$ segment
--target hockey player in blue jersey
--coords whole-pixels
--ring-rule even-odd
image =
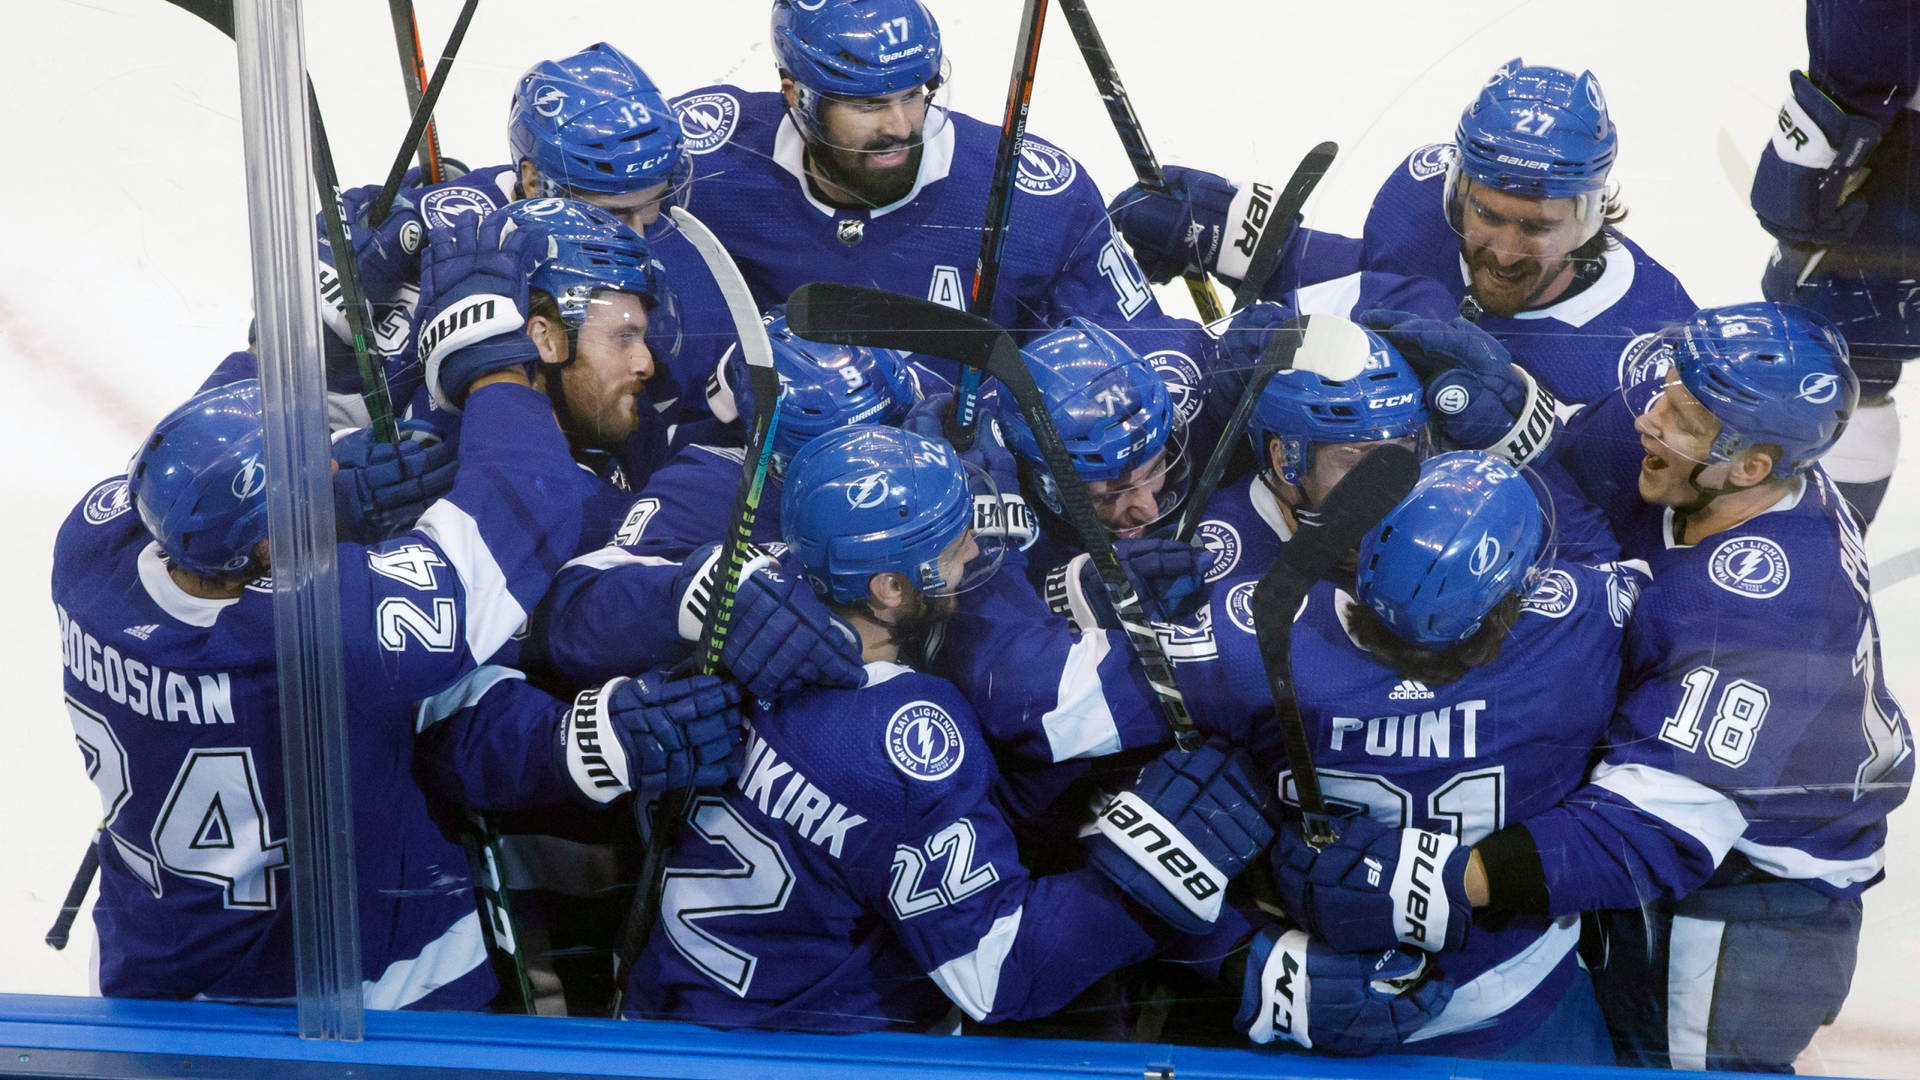
[[[995,764],[970,708],[949,683],[914,670],[924,642],[964,590],[995,570],[971,529],[976,485],[950,446],[900,429],[857,425],[820,437],[798,451],[789,467],[781,531],[809,585],[859,637],[865,666],[858,688],[808,688],[778,704],[753,708],[747,768],[735,785],[694,798],[690,826],[667,862],[660,921],[628,985],[628,1016],[669,1016],[715,1026],[850,1031],[905,1027],[926,1031],[958,1011],[976,1022],[1042,1016],[1060,1007],[1100,976],[1145,956],[1170,935],[1167,922],[1201,932],[1219,919],[1225,884],[1264,844],[1271,829],[1237,759],[1215,747],[1171,754],[1146,769],[1116,815],[1140,833],[1148,822],[1187,856],[1172,876],[1122,824],[1089,839],[1091,868],[1035,879],[1019,863],[1007,825],[987,795]]]
[[[678,452],[630,503],[624,520],[604,548],[585,553],[563,568],[533,627],[537,645],[554,668],[576,683],[593,682],[680,659],[696,641],[732,502],[715,495],[736,490],[744,463],[740,447],[697,443]],[[767,328],[783,389],[763,510],[756,522],[755,543],[779,544],[778,521],[788,461],[808,441],[851,423],[899,423],[917,401],[918,384],[911,366],[893,351],[824,345],[797,338],[778,317]],[[727,667],[756,694],[771,697],[806,682],[851,686],[859,676],[857,650],[833,626],[826,610],[790,577],[773,572],[770,558],[746,574],[734,599],[740,629],[727,640]],[[746,361],[736,349],[717,367],[708,389],[711,410],[729,423],[752,412]]]
[[[1439,318],[1466,312],[1510,348],[1515,361],[1562,403],[1602,400],[1618,385],[1617,358],[1630,340],[1691,312],[1695,307],[1678,281],[1617,228],[1625,211],[1607,181],[1619,142],[1597,80],[1590,72],[1579,74],[1514,59],[1495,72],[1461,116],[1453,142],[1426,145],[1413,151],[1379,189],[1365,222],[1356,269],[1335,258],[1328,266],[1301,265],[1270,280],[1266,295],[1308,312],[1346,314],[1387,306]],[[1169,196],[1132,188],[1113,201],[1116,222],[1146,264],[1175,273],[1189,265],[1213,271],[1219,252],[1194,252],[1188,236],[1234,235],[1241,227],[1233,215],[1266,214],[1242,189],[1212,174],[1183,169]],[[1296,242],[1295,261],[1347,249],[1337,242]]]
[[[1886,813],[1905,799],[1914,771],[1908,722],[1886,688],[1862,542],[1852,516],[1817,462],[1838,438],[1858,393],[1839,336],[1817,314],[1783,305],[1751,304],[1704,311],[1671,333],[1671,368],[1636,422],[1646,450],[1637,483],[1646,505],[1639,533],[1654,572],[1627,633],[1621,698],[1590,782],[1550,810],[1516,819],[1468,849],[1417,831],[1376,835],[1351,831],[1314,861],[1296,850],[1302,875],[1345,912],[1340,938],[1355,946],[1403,937],[1410,892],[1365,884],[1337,869],[1363,851],[1392,882],[1410,851],[1426,841],[1441,872],[1432,894],[1452,936],[1472,905],[1518,915],[1559,916],[1599,908],[1610,946],[1593,976],[1622,1061],[1651,1065],[1784,1071],[1845,999],[1858,943],[1862,892],[1883,877]]]
[[[735,257],[762,307],[781,303],[802,283],[819,279],[879,287],[967,307],[986,214],[1000,130],[952,110],[945,102],[947,63],[934,14],[919,0],[777,0],[772,6],[772,46],[781,81],[780,92],[750,92],[729,84],[698,88],[673,101],[687,137],[700,213]],[[1202,334],[1195,325],[1167,317],[1110,225],[1100,195],[1083,167],[1065,152],[1028,132],[1018,154],[1011,218],[990,319],[1024,337],[1080,316],[1124,336],[1134,348],[1198,387]]]
[[[1864,524],[1872,522],[1899,456],[1901,425],[1891,395],[1904,362],[1920,354],[1920,327],[1910,309],[1914,281],[1920,277],[1920,152],[1915,141],[1915,98],[1920,86],[1920,23],[1900,0],[1809,0],[1806,11],[1807,70],[1790,74],[1790,90],[1754,178],[1750,201],[1762,224],[1780,242],[1762,277],[1762,293],[1770,300],[1807,306],[1831,318],[1845,335],[1862,397],[1840,441],[1821,461]]]

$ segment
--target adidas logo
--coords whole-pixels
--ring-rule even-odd
[[[122,632],[139,640],[146,640],[159,628],[159,624],[149,624],[129,627]]]
[[[1421,682],[1409,679],[1404,679],[1389,694],[1389,700],[1399,701],[1422,700],[1432,700],[1436,695]]]

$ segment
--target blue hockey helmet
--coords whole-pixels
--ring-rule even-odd
[[[200,576],[216,577],[240,571],[249,565],[254,547],[268,535],[267,483],[260,383],[247,379],[202,391],[163,418],[130,461],[127,472],[131,499],[148,531],[175,565]]]
[[[946,110],[935,104],[935,95],[949,82],[939,26],[930,10],[919,0],[775,0],[772,15],[772,45],[780,73],[794,81],[800,92],[795,119],[810,139],[826,140],[819,123],[821,100],[865,102],[915,90],[922,92],[928,110],[920,138],[931,138],[946,122]]]
[[[783,474],[793,454],[810,441],[833,430],[857,424],[897,425],[919,399],[917,384],[909,365],[893,350],[817,343],[795,336],[783,315],[776,315],[766,325],[783,391],[771,463],[776,475]],[[710,411],[718,420],[729,422],[751,414],[754,407],[746,361],[737,344],[729,348],[709,380],[706,393]]]
[[[1094,491],[1096,508],[1116,531],[1144,527],[1168,515],[1186,493],[1187,478],[1182,421],[1167,385],[1151,365],[1109,331],[1076,316],[1060,328],[1033,339],[1021,350],[1081,479],[1106,489]],[[1043,502],[1057,514],[1061,510],[1059,495],[1037,440],[1022,414],[1010,405],[999,410],[1008,446],[1034,469]],[[1135,475],[1150,465],[1156,465],[1146,476]],[[1110,508],[1126,520],[1109,519]]]
[[[782,495],[781,532],[812,588],[823,597],[837,604],[853,604],[867,597],[872,575],[891,572],[903,573],[924,595],[950,595],[982,583],[997,569],[1002,550],[987,537],[975,538],[979,552],[959,566],[942,560],[965,556],[967,549],[948,550],[971,534],[976,494],[998,496],[985,472],[966,466],[950,445],[895,427],[858,424],[832,431],[806,444],[792,458]]]
[[[1708,454],[1713,461],[1726,461],[1748,447],[1770,444],[1781,450],[1771,472],[1777,477],[1790,477],[1821,457],[1839,438],[1858,401],[1859,386],[1849,362],[1846,341],[1827,318],[1805,307],[1767,302],[1754,302],[1701,310],[1679,325],[1663,330],[1661,336],[1672,343],[1672,363],[1680,382],[1722,425]]]
[[[1444,647],[1464,641],[1479,629],[1487,615],[1509,594],[1526,594],[1547,551],[1550,525],[1537,492],[1520,470],[1482,451],[1457,451],[1429,458],[1411,492],[1361,541],[1355,594],[1397,637],[1427,647]]]
[[[1575,75],[1563,69],[1539,65],[1528,66],[1518,57],[1498,69],[1462,114],[1455,133],[1455,155],[1447,177],[1446,204],[1457,231],[1461,176],[1500,191],[1543,199],[1574,198],[1575,246],[1594,236],[1604,222],[1607,179],[1617,153],[1618,138],[1598,82],[1590,71]]]
[[[508,138],[516,161],[531,160],[541,176],[541,191],[529,193],[549,197],[574,193],[623,194],[666,182],[678,187],[689,166],[682,127],[655,84],[634,61],[612,45],[602,42],[570,56],[537,64],[518,80],[510,108]]]
[[[568,329],[576,332],[585,322],[594,293],[602,291],[628,292],[640,296],[648,311],[647,344],[658,362],[668,364],[677,355],[681,340],[681,321],[663,264],[654,255],[650,243],[610,213],[591,204],[572,199],[546,198],[516,202],[499,212],[507,215],[519,226],[541,229],[549,239],[548,253],[530,276],[530,287],[552,296]]]
[[[1419,378],[1397,350],[1381,336],[1350,321],[1332,316],[1313,316],[1290,369],[1276,372],[1263,388],[1247,424],[1247,434],[1261,472],[1270,472],[1269,439],[1279,439],[1282,451],[1279,479],[1297,486],[1312,469],[1312,448],[1318,444],[1370,442],[1421,435],[1429,419]]]

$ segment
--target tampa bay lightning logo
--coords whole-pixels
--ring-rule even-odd
[[[88,523],[96,525],[102,524],[126,512],[131,506],[129,487],[125,478],[117,478],[100,484],[87,495],[83,505],[83,516]]]
[[[740,116],[740,104],[734,96],[722,92],[693,95],[674,102],[673,109],[682,128],[688,152],[698,155],[713,151],[727,142],[737,127]]]
[[[267,483],[267,468],[257,455],[248,457],[234,474],[230,484],[230,490],[235,498],[244,501],[264,491]]]
[[[1211,583],[1227,576],[1237,565],[1241,552],[1241,542],[1238,532],[1229,523],[1214,519],[1201,522],[1196,531],[1196,537],[1205,549],[1215,554],[1215,561],[1204,577],[1204,582]]]
[[[1554,618],[1563,618],[1574,609],[1578,596],[1577,583],[1571,574],[1559,569],[1551,569],[1539,575],[1534,584],[1521,603],[1521,610]]]
[[[1785,552],[1775,541],[1764,537],[1739,537],[1724,541],[1709,558],[1709,575],[1714,584],[1732,593],[1761,599],[1773,597],[1784,591],[1790,580],[1790,566]]]
[[[1253,594],[1258,582],[1252,581],[1245,581],[1233,587],[1228,594],[1225,605],[1230,622],[1245,633],[1252,634],[1256,632],[1252,606]]]
[[[550,119],[558,116],[565,107],[568,96],[560,88],[549,84],[536,87],[532,94],[532,107],[539,115]]]
[[[890,719],[885,730],[885,742],[889,757],[895,767],[908,776],[922,781],[937,781],[947,777],[957,770],[964,758],[964,743],[958,725],[944,709],[928,701],[914,701],[897,710]]]
[[[1201,391],[1202,379],[1198,365],[1192,358],[1176,350],[1160,350],[1144,357],[1166,384],[1174,406],[1183,423],[1191,424],[1202,408],[1203,403]]]
[[[801,10],[810,12],[820,10],[825,4],[827,0],[794,0],[794,6]]]
[[[1838,374],[1815,372],[1810,373],[1801,380],[1798,397],[1811,404],[1825,404],[1834,400],[1838,393],[1840,380]]]
[[[847,487],[847,496],[850,506],[855,509],[868,509],[878,506],[885,500],[888,490],[887,475],[882,472],[875,472],[852,480]]]
[[[1065,190],[1071,185],[1077,174],[1077,166],[1071,157],[1054,147],[1029,139],[1021,142],[1016,183],[1020,190],[1035,195],[1050,195]]]
[[[1476,577],[1483,577],[1498,566],[1502,549],[1498,540],[1489,534],[1484,534],[1476,544],[1469,558],[1468,569]]]
[[[1588,101],[1592,108],[1598,112],[1604,114],[1606,110],[1606,104],[1597,80],[1589,74],[1585,74],[1582,80],[1584,84]]]
[[[458,186],[429,192],[421,201],[421,214],[429,227],[448,227],[460,218],[470,215],[486,215],[495,208],[493,201],[485,192],[467,186]]]
[[[1453,143],[1435,143],[1421,147],[1412,154],[1408,162],[1408,170],[1414,180],[1421,181],[1444,175],[1448,170],[1458,153]]]

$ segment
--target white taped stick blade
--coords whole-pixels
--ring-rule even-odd
[[[1293,358],[1292,369],[1309,371],[1325,379],[1342,382],[1358,378],[1365,370],[1373,349],[1373,343],[1363,328],[1347,319],[1331,315],[1311,315],[1307,319],[1302,341]]]

